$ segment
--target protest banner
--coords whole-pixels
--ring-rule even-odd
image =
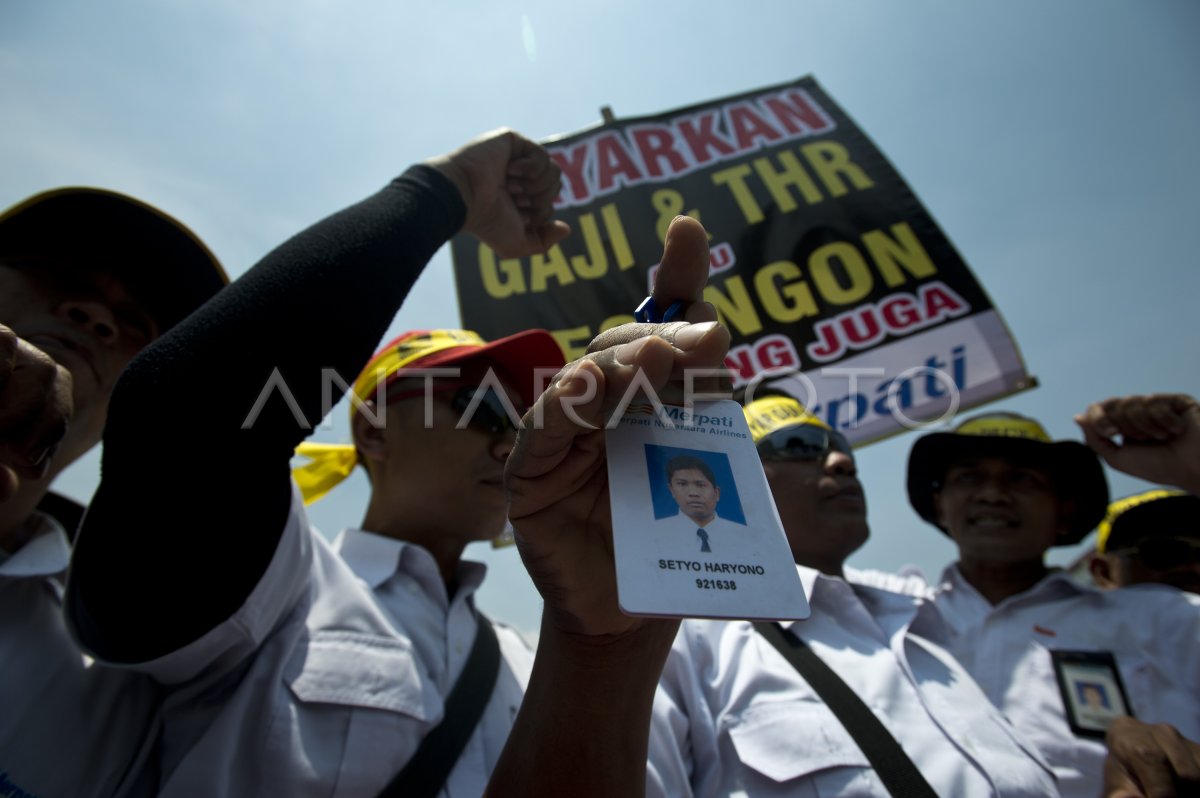
[[[1036,385],[999,313],[958,252],[885,156],[811,77],[651,116],[609,121],[591,129],[543,141],[563,172],[563,188],[556,204],[558,215],[572,226],[572,235],[543,255],[505,260],[467,236],[455,237],[452,249],[462,324],[490,339],[535,326],[551,330],[569,359],[579,355],[599,331],[627,321],[650,287],[667,225],[679,213],[697,217],[710,233],[710,281],[705,293],[734,337],[727,361],[737,387],[766,385],[792,394],[856,443],[879,439],[922,420],[935,419]]]

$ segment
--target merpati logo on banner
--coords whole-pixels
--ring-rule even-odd
[[[578,356],[598,332],[628,321],[652,281],[667,224],[679,213],[697,217],[710,233],[710,279],[704,295],[733,335],[727,362],[736,388],[764,382],[793,394],[856,443],[877,439],[955,407],[962,410],[1035,385],[1003,320],[961,256],[886,157],[812,77],[648,116],[617,120],[543,142],[563,171],[563,188],[556,204],[558,215],[572,226],[572,235],[540,256],[506,260],[464,235],[451,242],[462,324],[491,339],[536,326],[550,330],[569,359]],[[874,375],[858,389],[831,375],[845,366]]]

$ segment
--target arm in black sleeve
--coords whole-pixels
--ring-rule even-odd
[[[331,369],[349,384],[364,366],[429,258],[462,226],[466,210],[454,185],[436,169],[415,165],[379,193],[312,226],[279,247],[194,314],[141,353],[122,376],[113,394],[105,433],[101,483],[85,519],[75,551],[67,603],[83,642],[109,660],[135,662],[155,658],[197,638],[238,610],[267,567],[283,529],[291,498],[289,462],[295,447],[322,417],[322,370]],[[275,389],[251,425],[243,425],[272,375],[296,399],[293,406]]]

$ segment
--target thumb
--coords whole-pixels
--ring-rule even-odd
[[[1144,798],[1144,794],[1138,787],[1128,770],[1110,753],[1104,764],[1102,798]]]
[[[0,503],[7,502],[16,494],[20,482],[16,472],[7,466],[0,465]]]

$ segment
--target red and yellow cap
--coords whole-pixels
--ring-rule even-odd
[[[503,370],[527,406],[536,401],[535,369],[560,369],[565,363],[562,351],[553,337],[546,330],[528,330],[489,343],[473,331],[454,329],[409,331],[388,342],[372,357],[353,383],[353,394],[363,402],[375,399],[379,388],[405,376],[407,371],[455,366],[477,359],[485,359]],[[308,463],[293,469],[293,476],[307,505],[315,502],[351,474],[358,461],[354,445],[305,442],[297,448],[296,453],[309,459]],[[357,411],[357,403],[351,403],[351,418]]]
[[[355,395],[364,401],[375,398],[378,386],[403,377],[402,371],[406,369],[448,367],[482,357],[500,366],[513,382],[525,405],[532,405],[535,400],[534,371],[539,368],[561,368],[565,363],[562,351],[553,337],[545,330],[528,330],[489,343],[473,331],[454,329],[408,331],[384,345],[370,360],[356,379],[353,388]]]

